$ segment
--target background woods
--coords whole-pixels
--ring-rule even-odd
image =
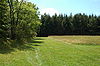
[[[90,15],[87,15],[83,13],[84,14],[78,13],[80,14],[76,14],[72,16],[72,14],[68,15],[70,16],[66,15],[63,15],[61,14],[57,16],[57,14],[56,14],[52,16],[51,16],[47,14],[42,15],[41,18],[41,23],[42,23],[39,34],[37,35],[41,36],[56,35],[100,35],[100,16],[92,15],[94,14]]]

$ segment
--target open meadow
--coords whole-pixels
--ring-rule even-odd
[[[21,46],[17,48],[13,48],[13,50],[5,50],[7,51],[0,50],[0,66],[100,66],[100,36],[51,36],[47,37],[37,37],[31,42],[27,44]]]

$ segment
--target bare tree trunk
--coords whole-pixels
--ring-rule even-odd
[[[14,12],[13,5],[13,0],[8,0],[10,11],[10,20],[11,28],[10,32],[11,30],[10,37],[13,41],[15,38],[14,30],[15,32],[14,27],[14,14],[13,10]]]

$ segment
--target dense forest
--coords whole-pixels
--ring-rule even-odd
[[[90,15],[86,15],[84,12],[83,14],[79,13],[74,15],[70,14],[69,16],[64,14],[65,15],[62,14],[58,15],[56,14],[52,16],[51,16],[47,14],[41,15],[41,20],[42,26],[41,24],[40,33],[39,31],[38,36],[42,36],[55,35],[100,35],[100,16],[92,15],[94,14]]]
[[[38,9],[35,4],[30,3],[32,2],[27,2],[23,0],[0,0],[0,48],[8,47],[9,46],[9,42],[10,42],[14,40],[25,40],[33,38],[35,36],[36,36],[37,31],[38,33],[38,28],[41,24],[38,16],[39,15],[38,10]]]

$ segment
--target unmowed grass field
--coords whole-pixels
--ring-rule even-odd
[[[13,51],[12,49],[10,50],[0,50],[0,66],[100,66],[100,36],[51,36],[47,37],[37,37],[31,42],[27,44],[25,44],[17,48],[13,48]]]

